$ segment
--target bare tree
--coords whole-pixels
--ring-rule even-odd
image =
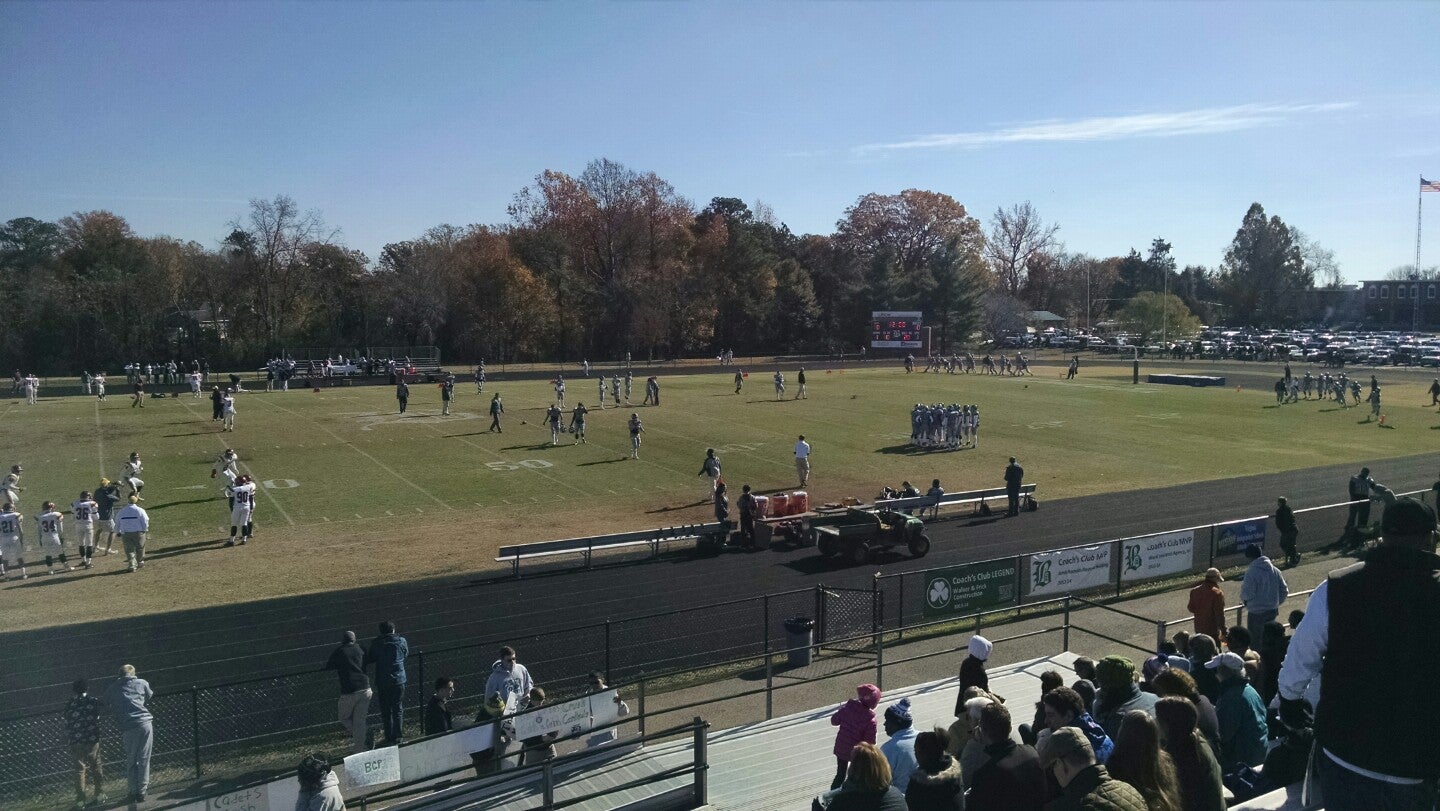
[[[1343,277],[1333,251],[1323,246],[1315,239],[1297,229],[1292,228],[1292,235],[1299,248],[1302,260],[1308,270],[1312,272],[1317,283],[1327,289],[1338,289],[1343,282]]]
[[[287,323],[290,310],[299,303],[299,296],[307,280],[305,253],[307,247],[316,243],[328,244],[338,235],[338,231],[328,229],[318,211],[301,212],[292,197],[281,195],[271,200],[251,199],[248,223],[236,218],[230,225],[232,232],[225,242],[230,257],[241,266],[253,310],[258,317],[266,350],[274,351],[279,341],[281,325]]]
[[[1422,269],[1417,275],[1414,264],[1404,264],[1391,269],[1384,278],[1388,280],[1411,280],[1412,278],[1422,280],[1440,280],[1440,265],[1434,265]]]
[[[1059,228],[1058,224],[1045,224],[1029,201],[1007,208],[998,208],[992,217],[990,233],[985,248],[986,256],[996,276],[997,288],[1012,296],[1018,296],[1023,288],[1030,263],[1037,255],[1049,252],[1057,246],[1055,235]]]

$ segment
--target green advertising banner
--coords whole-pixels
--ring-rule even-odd
[[[924,591],[923,616],[936,618],[967,613],[1014,603],[1017,599],[1016,585],[1018,576],[1017,558],[1007,559],[932,570],[924,573]]]

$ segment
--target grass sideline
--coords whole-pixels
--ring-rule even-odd
[[[130,450],[145,457],[146,503],[154,525],[145,574],[123,575],[118,555],[100,559],[93,571],[4,583],[7,605],[0,631],[45,627],[104,616],[144,614],[464,572],[497,571],[492,552],[504,543],[685,523],[709,516],[698,468],[706,447],[718,448],[731,487],[747,482],[764,491],[796,487],[790,445],[803,432],[814,447],[811,502],[873,496],[880,486],[908,479],[923,488],[936,476],[951,490],[997,485],[1007,456],[1017,455],[1046,500],[1407,455],[1431,444],[1440,420],[1420,399],[1402,404],[1401,385],[1388,387],[1387,429],[1366,422],[1369,406],[1342,410],[1330,402],[1308,401],[1277,408],[1270,390],[1131,385],[1128,366],[1089,366],[1076,381],[1065,381],[1061,364],[1036,364],[1034,378],[906,374],[898,366],[809,372],[809,399],[796,401],[792,372],[785,401],[776,401],[768,371],[755,370],[739,396],[733,393],[732,372],[661,375],[663,406],[591,410],[589,444],[552,446],[539,421],[553,394],[545,380],[491,381],[483,397],[461,382],[452,416],[442,417],[436,387],[414,384],[408,414],[401,416],[388,386],[240,394],[236,433],[219,433],[206,399],[147,400],[144,409],[131,408],[127,396],[43,398],[37,406],[0,399],[1,465],[25,464],[23,511],[31,539],[39,503],[52,499],[63,507],[103,475],[114,479]],[[946,452],[921,452],[908,445],[908,411],[915,402],[979,403],[981,410],[981,448]],[[242,550],[221,550],[229,515],[209,471],[216,454],[228,444],[239,450],[244,469],[262,483],[255,543]],[[640,461],[629,459],[624,421],[633,409],[647,427]],[[487,433],[486,403],[497,389],[507,405],[504,434]],[[568,378],[568,400],[595,404],[596,379]],[[634,400],[643,399],[643,378],[636,378]]]

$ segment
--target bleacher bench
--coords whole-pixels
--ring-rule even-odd
[[[980,512],[980,505],[991,499],[1007,498],[1007,490],[1003,487],[979,490],[947,493],[940,497],[923,496],[892,499],[880,499],[875,502],[876,508],[900,511],[918,508],[924,509],[965,505],[975,505],[975,512]],[[1038,484],[1021,484],[1020,490],[1022,509],[1034,509],[1037,504],[1033,496]]]
[[[497,552],[496,562],[511,562],[515,577],[519,577],[520,561],[566,554],[579,553],[583,555],[586,568],[591,568],[593,551],[643,546],[651,547],[653,555],[659,556],[662,544],[673,541],[695,539],[722,544],[731,529],[728,523],[713,522],[697,524],[568,539],[546,541],[502,547]]]

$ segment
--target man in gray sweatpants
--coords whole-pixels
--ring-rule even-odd
[[[129,801],[137,803],[145,801],[150,779],[150,762],[153,745],[153,717],[146,704],[154,695],[147,681],[137,678],[134,666],[126,664],[121,667],[121,676],[105,692],[105,702],[121,732],[125,753],[125,772],[128,778]]]

